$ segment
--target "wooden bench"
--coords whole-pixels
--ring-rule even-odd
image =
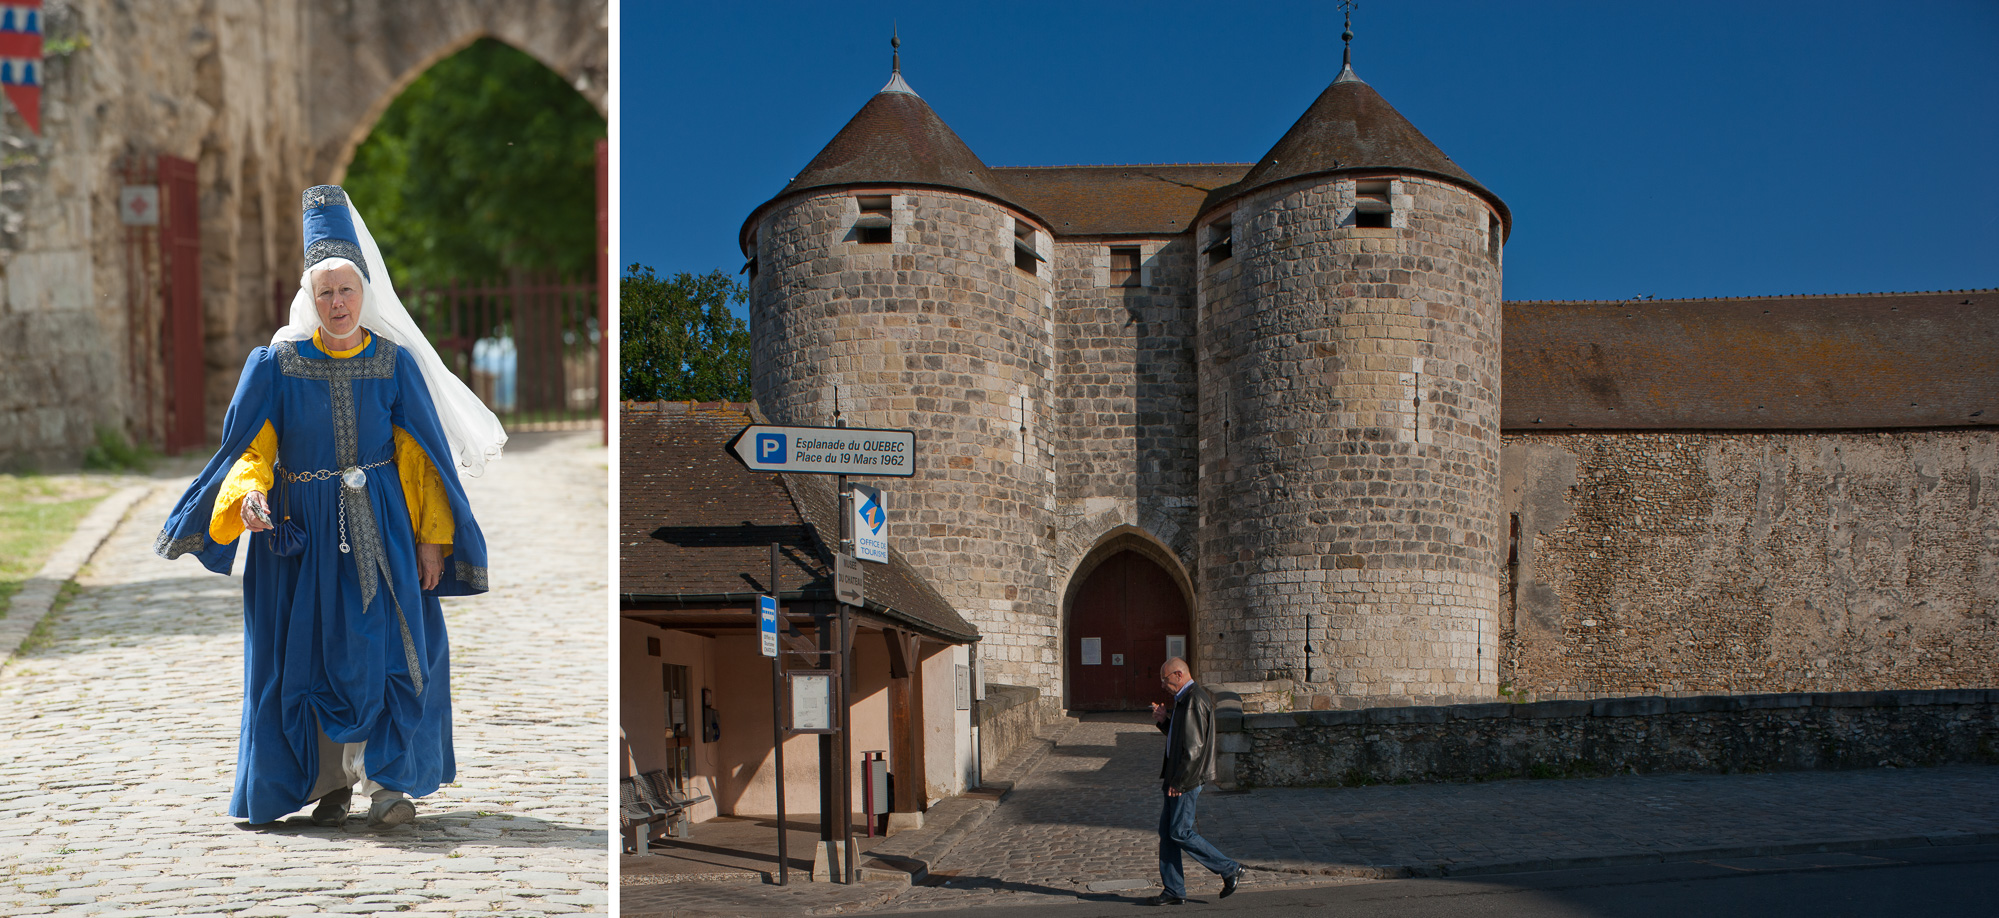
[[[691,834],[691,819],[689,812],[693,806],[711,799],[708,795],[690,797],[681,795],[663,770],[657,770],[621,779],[621,827],[633,830],[633,848],[635,853],[646,854],[645,827],[663,821],[668,823],[667,835],[684,838]]]

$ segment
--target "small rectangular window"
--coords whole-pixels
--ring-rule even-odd
[[[1232,216],[1223,216],[1210,223],[1208,227],[1209,239],[1202,252],[1208,256],[1211,267],[1233,257]]]
[[[1110,285],[1115,286],[1132,287],[1141,286],[1142,281],[1140,248],[1136,246],[1115,246],[1110,248]]]
[[[1035,233],[1031,225],[1015,217],[1013,226],[1014,244],[1014,263],[1017,268],[1031,274],[1038,274],[1038,263],[1043,260],[1035,248]]]
[[[1357,182],[1354,226],[1362,227],[1385,228],[1391,226],[1392,205],[1390,198],[1390,182],[1386,180],[1364,180]]]
[[[1491,259],[1498,261],[1500,257],[1503,229],[1499,218],[1494,214],[1488,214],[1488,254]]]
[[[893,243],[892,196],[858,196],[857,200],[861,214],[854,224],[856,241],[863,244],[886,244]]]

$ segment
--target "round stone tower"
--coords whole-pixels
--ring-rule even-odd
[[[915,478],[878,480],[890,510],[891,544],[983,634],[980,653],[990,680],[1059,691],[1054,587],[1045,546],[1053,511],[1052,457],[1046,447],[1053,343],[1052,239],[1046,222],[1011,201],[1003,184],[897,73],[796,177],[745,221],[740,241],[751,262],[749,286],[754,390],[758,403],[774,423],[909,429],[918,435]]]
[[[1200,618],[1196,624],[1206,678],[1216,681],[1294,680],[1305,693],[1384,702],[1494,696],[1497,689],[1498,588],[1503,547],[1499,426],[1501,249],[1511,218],[1504,204],[1433,145],[1348,66],[1260,162],[1203,210],[1196,232],[1201,255],[1197,353],[1200,393]]]

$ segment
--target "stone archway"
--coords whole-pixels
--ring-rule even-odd
[[[324,181],[338,181],[356,149],[391,102],[424,70],[482,37],[492,37],[527,53],[561,76],[601,112],[606,112],[608,81],[608,0],[517,0],[500,4],[488,0],[402,0],[307,5],[304,25],[312,61],[306,96],[313,170]]]

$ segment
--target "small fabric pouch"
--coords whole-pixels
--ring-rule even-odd
[[[301,526],[293,521],[289,512],[289,484],[280,477],[277,486],[280,490],[280,499],[282,507],[282,517],[271,530],[265,533],[264,545],[275,555],[282,557],[296,556],[305,549],[305,535]]]

